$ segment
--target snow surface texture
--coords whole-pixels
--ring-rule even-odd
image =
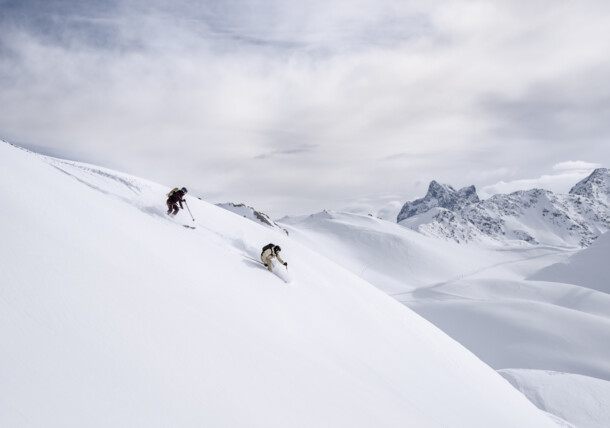
[[[606,233],[601,236],[589,247],[575,254],[564,262],[551,265],[542,269],[529,277],[528,279],[557,282],[564,282],[581,286],[601,291],[610,294],[610,270],[608,265],[610,261],[610,233]]]
[[[610,382],[584,376],[546,371],[526,370],[503,370],[499,372],[541,409],[553,414],[558,415],[568,422],[579,428],[607,428],[610,420]]]
[[[434,323],[496,369],[535,369],[578,374],[610,381],[610,295],[578,284],[592,284],[592,279],[610,278],[610,249],[607,245],[607,235],[603,235],[589,248],[584,250],[517,243],[511,246],[463,244],[431,238],[395,224],[366,216],[325,211],[314,215],[282,219],[280,223],[288,229],[291,237],[339,263],[400,301]],[[552,277],[540,268],[566,261],[571,262],[573,277],[580,279],[572,284],[561,283],[562,272]],[[570,412],[588,411],[572,406]],[[525,280],[529,277],[546,279],[542,281]],[[572,420],[578,420],[582,415],[574,414]]]
[[[478,242],[512,244],[516,242],[546,245],[587,247],[601,234],[610,230],[610,210],[608,202],[610,198],[610,171],[606,169],[597,169],[586,179],[577,184],[568,195],[558,195],[546,190],[537,189],[515,192],[508,195],[496,195],[484,201],[480,201],[473,186],[456,191],[450,186],[431,182],[426,197],[405,204],[396,219],[400,224],[429,236],[449,239],[458,242]]]
[[[361,279],[280,232],[276,232],[200,200],[186,196],[195,221],[182,211],[174,220],[165,216],[165,193],[178,182],[165,186],[89,165],[52,159],[0,143],[0,191],[2,202],[0,260],[0,427],[106,427],[110,426],[183,427],[506,427],[551,427],[557,425],[487,365],[427,321]],[[255,261],[262,245],[272,240],[281,245],[297,285],[286,284]]]

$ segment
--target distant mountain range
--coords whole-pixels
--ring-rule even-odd
[[[459,243],[477,241],[481,242],[512,243],[525,242],[531,244],[587,247],[600,235],[610,229],[610,169],[599,168],[586,178],[575,185],[568,194],[556,194],[548,190],[536,189],[497,195],[485,200],[480,200],[473,185],[456,191],[452,186],[432,181],[424,198],[405,203],[397,217],[397,222],[401,225],[417,231],[425,235],[453,240]]]

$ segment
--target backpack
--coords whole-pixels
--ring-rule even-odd
[[[266,250],[273,249],[273,248],[275,245],[271,243],[267,245],[262,248],[262,250],[261,254],[265,252]]]
[[[181,190],[177,187],[173,189],[166,195],[171,198],[173,196],[175,192]]]

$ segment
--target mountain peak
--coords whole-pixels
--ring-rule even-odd
[[[429,185],[428,190],[426,197],[430,196],[431,197],[441,197],[455,193],[456,193],[455,189],[449,185],[442,184],[434,180],[432,180]]]
[[[593,176],[596,175],[602,174],[606,175],[610,174],[610,169],[606,168],[596,168],[591,175]]]
[[[587,177],[579,182],[570,190],[569,194],[583,196],[592,199],[596,199],[608,206],[610,206],[610,170],[606,168],[597,168]]]
[[[397,222],[399,222],[413,216],[427,211],[433,208],[444,208],[451,211],[458,211],[466,206],[480,201],[474,185],[463,188],[457,191],[450,185],[440,183],[433,179],[429,184],[427,193],[424,198],[418,199],[414,201],[405,203],[400,212],[397,218]]]

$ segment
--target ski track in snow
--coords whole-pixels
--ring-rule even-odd
[[[499,267],[512,265],[534,260],[556,256],[556,253],[550,253],[548,254],[543,254],[535,256],[527,257],[515,260],[502,261],[494,264],[477,269],[468,273],[462,274],[448,280],[425,286],[419,287],[415,290],[392,294],[390,294],[394,297],[406,295],[412,295],[413,299],[409,300],[397,299],[403,303],[407,303],[412,300],[419,300],[426,297],[427,292],[455,282],[470,278],[482,273],[493,270]]]

